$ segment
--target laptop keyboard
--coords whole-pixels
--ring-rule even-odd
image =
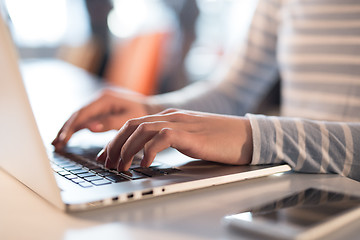
[[[65,149],[66,151],[59,153],[54,153],[51,161],[53,170],[58,174],[63,177],[82,187],[87,188],[111,184],[120,182],[129,181],[153,177],[162,176],[178,172],[181,170],[169,167],[159,163],[154,163],[148,168],[144,168],[140,167],[140,158],[135,156],[132,165],[128,171],[119,172],[115,170],[106,169],[103,165],[96,162],[97,153],[102,149],[98,148],[91,148],[85,149],[73,147]]]

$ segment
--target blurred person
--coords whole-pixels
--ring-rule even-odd
[[[110,36],[107,25],[107,17],[110,11],[113,7],[110,0],[85,0],[86,6],[89,15],[90,27],[91,27],[92,39],[98,48],[99,53],[96,60],[98,65],[95,69],[95,74],[103,78],[105,69],[109,59],[110,51]]]
[[[176,33],[173,40],[174,42],[172,48],[168,50],[168,57],[173,59],[165,59],[163,70],[159,78],[158,93],[164,93],[180,89],[188,85],[191,80],[187,75],[185,67],[185,61],[188,54],[192,47],[192,46],[196,39],[196,31],[195,26],[200,13],[196,0],[162,0],[163,4],[169,8],[175,17],[177,24]]]
[[[218,81],[197,83],[171,93],[147,97],[124,90],[113,91],[108,89],[98,98],[72,115],[59,132],[53,143],[57,150],[61,150],[76,131],[86,128],[94,132],[100,132],[112,129],[120,129],[117,134],[99,154],[98,161],[104,163],[106,167],[123,171],[129,168],[134,155],[140,150],[145,150],[141,166],[149,167],[156,154],[166,148],[171,147],[191,157],[237,165],[252,164],[288,163],[294,171],[313,173],[335,173],[360,181],[359,147],[360,135],[360,60],[359,56],[360,50],[360,3],[356,0],[317,0],[309,1],[287,0],[260,0],[252,20],[245,45],[241,46],[236,59],[226,75]],[[253,114],[263,98],[275,83],[279,76],[281,80],[281,97],[280,116],[269,116]]]

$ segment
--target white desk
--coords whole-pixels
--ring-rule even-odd
[[[5,172],[0,169],[0,239],[100,239],[246,239],[250,236],[232,234],[221,225],[221,220],[224,215],[236,213],[260,203],[264,203],[298,190],[302,190],[310,186],[351,193],[357,193],[360,197],[360,183],[333,175],[289,174],[256,179],[188,192],[170,195],[152,199],[80,213],[70,214],[63,213],[49,204]],[[45,91],[38,91],[35,85],[29,89],[37,94],[49,94],[44,86],[60,90],[61,82],[68,83],[73,81],[79,83],[89,81],[96,87],[85,87],[76,95],[80,98],[85,97],[85,92],[93,92],[98,85],[86,75],[67,65],[59,62],[49,61],[29,63],[24,68],[27,80],[36,76],[34,81],[49,82],[41,87]],[[358,239],[360,220],[332,235],[326,239]],[[55,99],[61,95],[67,97],[80,89],[75,88],[64,94],[60,91],[50,96],[56,100],[45,104],[43,101],[33,102],[45,105],[50,104],[48,114],[60,119],[52,124],[56,127],[61,124],[68,116],[57,116],[53,109],[54,104],[62,102]],[[80,105],[70,102],[73,108],[69,110],[69,114]],[[54,136],[54,132],[50,130],[49,137]],[[58,83],[50,83],[51,79]]]

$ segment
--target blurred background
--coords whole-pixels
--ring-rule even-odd
[[[243,41],[256,5],[257,0],[98,0],[3,0],[3,4],[7,9],[6,13],[11,23],[10,28],[22,59],[61,59],[100,77],[99,79],[112,85],[125,87],[148,95],[173,91],[196,81],[210,80],[212,75],[221,66],[227,66]]]

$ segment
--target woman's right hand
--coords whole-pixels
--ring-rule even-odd
[[[75,132],[86,128],[93,132],[102,132],[114,129],[117,130],[121,128],[126,121],[130,119],[156,113],[158,111],[163,110],[159,107],[151,106],[146,103],[146,97],[140,94],[124,90],[115,91],[113,90],[105,90],[99,97],[89,104],[83,107],[72,115],[65,123],[56,136],[52,143],[56,150],[61,150],[67,143]]]

